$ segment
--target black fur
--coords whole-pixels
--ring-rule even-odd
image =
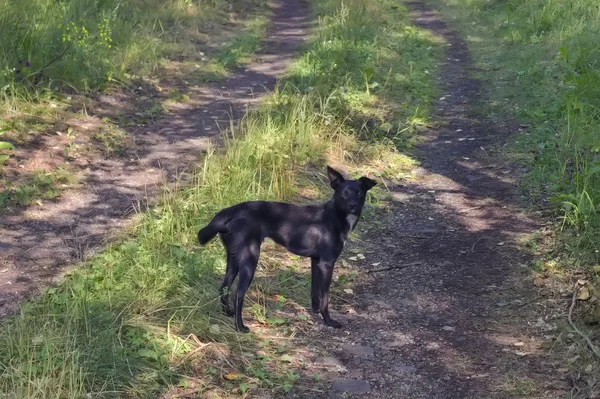
[[[297,255],[311,258],[311,289],[312,307],[315,312],[320,312],[326,325],[339,329],[341,324],[331,318],[328,311],[329,291],[334,265],[342,250],[348,234],[355,226],[361,214],[367,191],[377,184],[366,176],[356,180],[347,180],[334,169],[327,167],[328,174],[331,186],[335,191],[332,199],[321,206],[298,206],[285,203],[260,201],[246,202],[221,210],[207,226],[199,231],[198,240],[202,246],[219,234],[227,251],[227,263],[226,274],[220,291],[223,310],[227,315],[236,317],[236,327],[238,331],[249,332],[248,328],[243,324],[242,313],[244,298],[253,278],[259,257],[261,243],[268,237]],[[234,312],[229,304],[229,291],[238,273],[240,277],[234,300]]]

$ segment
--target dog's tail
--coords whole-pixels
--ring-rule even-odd
[[[232,216],[227,210],[223,210],[216,215],[215,216],[208,225],[201,229],[198,233],[198,240],[200,245],[204,245],[213,239],[219,233],[223,234],[229,232],[229,231],[225,225],[231,220]]]

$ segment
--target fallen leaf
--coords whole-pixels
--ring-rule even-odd
[[[343,291],[348,294],[353,294],[353,290],[348,288],[346,289],[343,290]]]
[[[282,325],[286,323],[286,320],[281,318],[270,318],[268,319],[267,320],[269,325],[276,325],[274,326]]]
[[[502,246],[506,243],[504,242],[500,242],[496,244],[499,246]]]
[[[356,261],[357,259],[357,257],[355,256],[347,258],[352,261]]]
[[[584,301],[589,299],[591,295],[587,286],[583,286],[585,287],[581,287],[577,295],[577,299]]]
[[[535,278],[534,279],[534,284],[539,287],[540,286],[544,286],[545,284],[545,279],[543,278],[537,277]]]
[[[357,258],[363,260],[365,259],[365,257],[362,253],[358,253],[360,254],[357,254]]]
[[[235,372],[231,372],[224,375],[224,377],[225,379],[230,381],[237,380],[239,377],[239,373]]]
[[[514,346],[521,347],[525,345],[523,342],[517,342],[513,343]]]
[[[373,266],[377,266],[381,264],[381,262],[378,262],[370,264]]]
[[[448,326],[444,326],[443,328],[442,326],[442,330],[449,331],[455,331],[455,327]]]
[[[286,354],[286,355],[281,356],[280,360],[286,362],[290,363],[293,362],[293,358],[289,355]]]

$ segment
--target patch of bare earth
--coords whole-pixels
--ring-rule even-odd
[[[319,372],[328,388],[317,395],[298,386],[288,397],[433,398],[555,398],[567,395],[570,388],[565,379],[564,359],[553,358],[549,350],[559,335],[554,321],[550,318],[525,266],[529,258],[520,241],[524,236],[539,229],[542,223],[524,210],[524,201],[516,185],[520,172],[517,166],[507,163],[493,150],[503,145],[514,128],[511,124],[493,126],[470,113],[480,99],[480,82],[470,77],[472,68],[466,43],[423,3],[411,3],[414,22],[443,39],[447,45],[446,59],[440,69],[439,82],[441,97],[435,104],[440,125],[425,132],[425,141],[417,150],[423,166],[415,170],[416,180],[392,188],[388,210],[381,218],[382,228],[363,220],[358,227],[366,230],[360,243],[351,244],[345,255],[347,262],[360,269],[363,276],[353,291],[337,289],[338,295],[331,300],[337,316],[344,324],[342,330],[323,328],[320,323],[307,332],[305,344],[314,354],[311,372]],[[352,256],[352,248],[358,248],[363,256]]]
[[[51,283],[63,270],[102,246],[111,233],[121,231],[130,221],[135,208],[149,204],[165,183],[173,183],[193,169],[204,151],[219,140],[220,132],[245,113],[247,107],[255,105],[264,94],[275,87],[276,81],[290,63],[296,51],[306,38],[308,23],[308,5],[302,0],[273,0],[271,6],[273,14],[262,48],[251,63],[233,71],[225,81],[190,87],[181,82],[180,91],[190,97],[186,102],[173,103],[166,114],[160,115],[158,110],[152,111],[152,100],[157,94],[148,87],[139,86],[132,94],[141,104],[132,105],[126,95],[107,95],[90,100],[91,112],[98,117],[129,113],[133,110],[143,108],[148,110],[142,115],[137,115],[139,123],[126,124],[123,128],[125,135],[111,131],[114,140],[105,144],[107,149],[118,152],[118,156],[84,157],[80,162],[74,159],[70,166],[78,169],[79,182],[76,189],[66,192],[59,198],[5,212],[0,217],[0,315],[6,314],[17,306],[23,296]],[[38,162],[41,166],[54,162],[63,163],[64,148],[69,142],[68,131],[63,131],[53,143],[39,142],[33,158],[42,153],[46,159]],[[103,128],[98,118],[95,125],[70,121],[77,131],[96,130]],[[72,139],[73,150],[77,149],[78,141]]]

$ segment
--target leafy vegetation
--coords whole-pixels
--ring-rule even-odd
[[[221,317],[216,294],[224,267],[224,257],[218,240],[200,251],[195,242],[196,232],[222,207],[250,199],[291,199],[302,189],[319,199],[319,188],[327,186],[320,171],[325,162],[363,165],[362,171],[393,179],[406,176],[414,161],[397,151],[411,145],[417,124],[426,122],[433,85],[429,76],[437,47],[431,38],[408,24],[406,11],[391,0],[329,0],[316,3],[319,19],[314,38],[277,91],[267,98],[261,108],[248,114],[225,140],[224,147],[205,156],[190,187],[164,191],[159,204],[140,216],[136,226],[129,235],[72,271],[59,286],[47,289],[38,299],[24,304],[20,312],[0,327],[0,392],[10,397],[31,398],[99,396],[104,397],[154,397],[160,392],[213,392],[227,397],[263,390],[287,391],[301,379],[317,384],[320,376],[302,375],[295,366],[297,351],[290,339],[277,341],[277,337],[290,337],[295,329],[310,321],[302,308],[308,301],[309,280],[298,257],[282,256],[265,245],[262,261],[265,270],[254,282],[247,307],[254,313],[256,321],[270,327],[271,333],[243,336],[233,333],[231,320]],[[297,314],[295,318],[279,315],[280,309]],[[347,285],[349,272],[339,283]],[[369,201],[377,203],[377,193]]]
[[[492,83],[491,100],[487,111],[491,117],[510,115],[529,126],[516,139],[510,151],[530,168],[527,184],[533,197],[541,199],[549,198],[560,216],[564,246],[553,255],[566,254],[570,261],[559,263],[581,266],[597,264],[600,260],[600,126],[598,103],[600,92],[600,48],[596,45],[600,31],[600,10],[596,1],[588,0],[564,1],[560,0],[462,1],[448,0],[449,10],[461,20],[461,29],[466,30],[477,61],[482,70],[481,76]]]

